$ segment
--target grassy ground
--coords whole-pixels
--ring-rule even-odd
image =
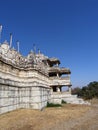
[[[29,110],[23,109],[17,110],[12,112],[1,115],[0,116],[0,130],[98,130],[98,100],[95,101],[97,102],[93,101],[91,106],[81,105],[76,105],[66,104],[62,106],[64,107],[52,108],[46,108],[42,111],[37,110],[33,110],[27,109]]]

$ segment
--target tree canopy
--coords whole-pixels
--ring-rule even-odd
[[[72,94],[77,94],[78,97],[83,97],[81,98],[87,99],[98,98],[98,82],[96,81],[92,81],[94,82],[90,82],[88,85],[81,88],[77,87],[72,90]]]

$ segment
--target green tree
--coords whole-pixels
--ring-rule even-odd
[[[94,82],[90,82],[88,85],[81,88],[74,88],[73,92],[71,93],[76,94],[78,95],[78,96],[83,98],[86,99],[98,98],[98,82],[96,81],[92,81]]]
[[[73,95],[77,94],[77,96],[79,92],[80,94],[81,88],[77,87],[72,89],[72,93]]]

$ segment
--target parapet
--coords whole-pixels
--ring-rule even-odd
[[[39,71],[43,72],[44,74],[48,74],[48,72],[46,68],[47,68],[47,64],[44,62],[43,62],[47,57],[42,54],[37,54],[32,51],[26,56],[26,57],[19,53],[16,49],[12,48],[10,48],[10,46],[8,42],[6,41],[0,45],[0,59],[1,61],[7,63],[5,64],[9,64],[14,67],[21,69],[37,69]]]

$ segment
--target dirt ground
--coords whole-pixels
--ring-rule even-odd
[[[94,102],[93,101],[91,106],[81,105],[76,105],[66,104],[62,107],[56,108],[45,108],[43,111],[27,109],[22,109],[11,112],[4,114],[0,115],[0,130],[98,130],[98,100]]]

